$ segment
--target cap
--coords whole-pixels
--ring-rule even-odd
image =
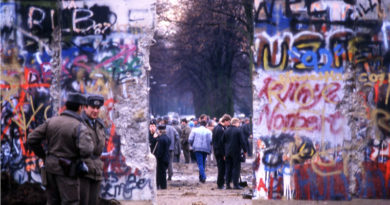
[[[165,130],[166,129],[166,125],[158,125],[157,129],[158,128],[160,130]]]
[[[86,96],[84,94],[80,93],[73,92],[69,92],[67,95],[67,99],[66,102],[76,103],[84,105],[86,104]]]
[[[88,94],[87,101],[87,105],[91,106],[100,107],[104,104],[104,97],[100,95],[90,94],[89,96]]]

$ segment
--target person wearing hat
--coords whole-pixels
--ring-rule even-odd
[[[166,133],[166,125],[162,124],[163,125],[158,125],[158,136],[154,135],[154,138],[156,138],[156,142],[152,152],[155,156],[157,160],[157,168],[156,175],[157,185],[157,189],[166,189],[167,187],[167,179],[166,174],[167,176],[167,171],[170,159],[169,149],[171,142],[169,138]]]
[[[104,103],[104,96],[91,94],[87,96],[87,102],[81,115],[82,119],[84,120],[92,134],[93,154],[88,158],[83,160],[88,168],[88,173],[80,178],[80,205],[99,204],[99,197],[101,182],[103,179],[103,163],[100,157],[105,145],[106,137],[105,131],[105,127],[103,121],[99,117],[100,108]]]
[[[64,204],[79,204],[80,200],[80,192],[79,194],[80,184],[79,177],[74,168],[77,161],[91,156],[93,150],[91,134],[80,115],[83,106],[86,102],[85,96],[80,93],[68,93],[65,105],[67,109],[58,116],[52,117],[36,128],[28,135],[27,144],[32,151],[40,158],[44,160],[46,172],[46,177],[42,174],[42,184],[46,186],[47,204],[51,205]],[[42,146],[43,142],[47,146]]]

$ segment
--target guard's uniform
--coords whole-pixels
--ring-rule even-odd
[[[92,134],[92,138],[93,150],[91,157],[83,160],[86,164],[88,168],[88,173],[80,178],[80,205],[86,205],[99,204],[99,201],[101,182],[103,179],[103,163],[100,157],[103,151],[105,144],[106,137],[104,124],[102,120],[98,118],[94,119],[89,118],[85,112],[82,112],[81,116]],[[87,101],[87,105],[92,105],[100,108],[104,102],[104,98],[99,95],[89,95]]]
[[[91,138],[91,134],[83,122],[82,118],[75,112],[66,109],[60,116],[58,116],[51,118],[35,129],[28,136],[27,142],[30,147],[38,157],[45,159],[45,164],[47,172],[47,184],[46,191],[48,199],[48,204],[56,205],[63,204],[79,204],[79,178],[76,176],[70,176],[70,172],[69,167],[64,167],[63,161],[68,161],[75,162],[75,160],[82,158],[88,157],[92,154]],[[47,151],[43,150],[42,143],[47,139]]]

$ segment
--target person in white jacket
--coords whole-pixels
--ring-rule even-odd
[[[205,165],[207,154],[210,154],[211,151],[212,133],[210,130],[205,127],[208,123],[204,120],[203,120],[201,121],[200,122],[200,127],[194,128],[192,130],[189,137],[189,142],[191,145],[195,154],[199,170],[199,181],[203,183],[205,183],[206,180]]]

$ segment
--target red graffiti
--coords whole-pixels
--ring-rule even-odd
[[[322,99],[327,103],[331,103],[335,104],[340,101],[339,97],[337,96],[337,92],[341,89],[341,85],[337,82],[327,83],[317,83],[313,86],[305,82],[290,82],[287,89],[284,87],[288,85],[283,82],[276,82],[271,78],[273,77],[269,77],[263,80],[264,84],[257,97],[261,98],[264,96],[268,99],[274,100],[279,99],[278,104],[280,104],[280,101],[284,103],[287,101],[294,103],[299,103],[300,105],[299,109],[309,110],[316,106]],[[282,95],[283,90],[287,90],[283,93]],[[275,97],[277,99],[271,99]]]
[[[271,110],[270,105],[266,105],[260,113],[260,116],[257,124],[261,124],[265,120],[268,131],[276,130],[280,130],[284,131],[288,130],[292,131],[297,130],[305,130],[313,132],[319,132],[326,127],[325,126],[329,125],[329,129],[332,134],[340,134],[343,129],[340,122],[343,118],[342,114],[338,110],[334,113],[325,115],[317,114],[305,113],[305,111],[298,111],[294,113],[289,113],[284,111],[280,108],[280,104],[279,104],[272,109]]]
[[[16,115],[19,111],[23,112],[23,105],[26,104],[26,92],[31,88],[48,88],[50,87],[50,83],[40,83],[36,80],[33,79],[33,77],[36,72],[26,67],[24,69],[24,79],[22,84],[18,85],[14,85],[0,84],[0,89],[8,89],[17,86],[22,89],[21,90],[19,96],[18,103],[15,107],[13,111],[13,115]],[[3,131],[1,134],[1,139],[3,139],[5,134],[6,134],[12,122],[11,118],[7,122]],[[21,145],[25,142],[27,137],[25,132],[19,127],[19,133],[23,133]],[[23,153],[27,153],[24,148],[22,145],[22,151]],[[49,75],[49,72],[45,72],[47,74],[43,76]],[[43,79],[41,79],[45,82],[47,81]],[[19,116],[21,118],[20,113]]]
[[[297,200],[348,200],[350,197],[348,193],[348,181],[346,176],[341,172],[337,174],[326,176],[322,176],[316,173],[312,168],[311,164],[300,164],[294,166],[294,180]],[[324,173],[330,173],[336,170],[343,170],[343,162],[339,162],[334,166],[329,166],[315,165],[319,170]]]
[[[264,189],[265,192],[268,193],[268,190],[262,178],[260,178],[259,184],[257,188],[258,192],[259,191],[262,189]]]

